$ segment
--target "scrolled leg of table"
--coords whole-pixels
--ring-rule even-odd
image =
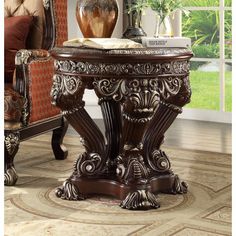
[[[152,118],[155,108],[158,104],[159,98],[156,88],[157,84],[157,80],[135,79],[134,80],[126,81],[126,94],[123,106],[123,115],[124,119],[123,130],[123,143],[124,145],[123,150],[117,159],[117,174],[121,182],[130,187],[130,191],[126,196],[120,205],[123,208],[135,210],[141,210],[153,208],[157,208],[160,206],[155,195],[150,191],[149,180],[149,171],[144,160],[142,140],[143,134]]]
[[[74,200],[78,200],[82,199],[79,188],[77,184],[76,180],[81,177],[93,177],[101,175],[106,172],[105,140],[103,135],[97,126],[89,115],[84,108],[84,103],[82,99],[86,85],[79,76],[61,75],[55,74],[51,93],[53,100],[53,102],[62,109],[63,113],[67,120],[78,133],[80,134],[82,143],[85,148],[85,152],[79,156],[77,160],[74,165],[74,171],[72,175],[69,179],[65,181],[64,185],[56,191],[56,195],[64,199]]]
[[[148,128],[145,133],[143,139],[143,147],[144,155],[150,169],[150,176],[155,177],[163,175],[172,175],[171,187],[165,192],[175,193],[187,193],[187,184],[181,181],[177,175],[174,175],[171,169],[171,165],[168,156],[160,148],[163,141],[164,135],[167,130],[171,125],[176,118],[178,114],[182,113],[182,107],[190,101],[191,92],[188,80],[188,77],[181,79],[180,87],[177,94],[173,96],[166,97],[164,91],[161,95],[162,102],[160,101],[159,105]]]

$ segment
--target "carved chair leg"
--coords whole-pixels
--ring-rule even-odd
[[[19,140],[20,140],[19,136],[19,132],[5,132],[5,136],[4,155],[4,185],[9,186],[13,186],[17,182],[18,176],[17,176],[13,161],[14,161],[14,158],[19,148]]]
[[[59,160],[63,160],[67,158],[68,154],[68,152],[66,148],[62,143],[63,143],[63,139],[65,135],[68,128],[68,123],[67,121],[63,116],[61,122],[61,127],[54,130],[53,131],[51,142],[51,144],[55,158],[55,159]]]

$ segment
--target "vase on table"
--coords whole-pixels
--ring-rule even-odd
[[[142,37],[147,35],[144,31],[141,25],[142,15],[142,11],[132,10],[131,11],[128,9],[132,9],[132,4],[136,4],[135,3],[136,0],[125,0],[125,12],[127,13],[128,17],[128,24],[126,29],[123,34],[124,39],[125,38],[128,38],[138,42],[140,42],[141,38]]]
[[[117,21],[118,15],[118,6],[116,0],[78,0],[76,6],[76,18],[81,31],[84,37],[89,38],[107,38],[111,37]]]
[[[156,26],[154,34],[154,37],[172,37],[174,36],[173,29],[170,17],[169,15],[165,16],[161,16],[157,14],[156,17]]]

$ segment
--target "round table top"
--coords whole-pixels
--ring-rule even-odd
[[[129,49],[131,48],[123,49],[113,49],[109,50],[88,48],[76,47],[67,47],[56,47],[50,51],[52,57],[59,60],[62,59],[62,60],[66,58],[72,60],[81,60],[91,61],[95,60],[108,61],[114,61],[133,60],[137,61],[146,59],[151,60],[169,60],[167,61],[182,59],[187,59],[192,58],[193,54],[191,50],[187,48],[139,48]]]

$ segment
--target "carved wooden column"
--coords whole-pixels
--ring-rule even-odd
[[[107,51],[64,47],[52,50],[52,56],[56,59],[54,80],[51,94],[53,102],[62,109],[64,115],[68,121],[80,135],[82,143],[85,148],[85,153],[81,154],[75,163],[73,173],[56,192],[57,197],[70,200],[83,200],[91,194],[109,194],[121,199],[120,207],[133,210],[156,208],[160,206],[156,196],[158,192],[181,194],[187,192],[187,184],[180,181],[179,177],[172,171],[170,159],[161,148],[166,130],[169,128],[186,103],[190,101],[191,92],[189,84],[189,60],[193,53],[187,49],[160,49],[156,50],[150,49],[113,50]],[[84,109],[83,93],[85,89],[93,89],[98,96],[105,126],[105,137]]]

